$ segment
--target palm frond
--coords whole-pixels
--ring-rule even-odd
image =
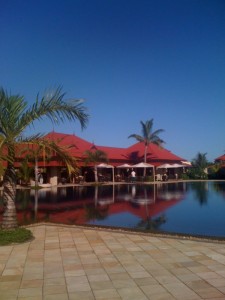
[[[83,105],[84,100],[80,99],[72,99],[65,101],[63,99],[65,94],[61,92],[61,88],[59,86],[55,91],[51,91],[47,93],[39,100],[39,95],[37,95],[35,103],[24,113],[21,119],[21,128],[24,128],[32,124],[36,120],[42,120],[44,116],[50,119],[53,124],[58,124],[65,121],[65,120],[74,121],[78,120],[80,123],[83,130],[86,127],[88,120],[89,115],[86,113],[87,109]]]
[[[104,151],[100,150],[92,151],[88,150],[84,152],[85,159],[84,159],[86,164],[91,163],[95,163],[93,164],[97,163],[102,162],[107,162],[108,160],[107,154]]]
[[[19,130],[18,125],[20,122],[20,116],[25,112],[27,105],[26,101],[25,101],[23,96],[16,95],[14,96],[8,95],[8,93],[2,89],[0,89],[0,112],[1,110],[0,119],[0,134],[1,134],[7,138],[12,140],[19,134]]]
[[[127,137],[129,138],[135,138],[137,141],[142,142],[144,141],[144,138],[141,136],[137,134],[131,134],[131,135]]]

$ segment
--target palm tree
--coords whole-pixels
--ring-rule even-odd
[[[91,163],[95,164],[94,165],[94,170],[95,182],[98,182],[97,168],[97,164],[101,162],[106,162],[108,161],[107,154],[103,151],[96,149],[98,150],[93,151],[89,150],[85,151],[84,154],[86,156],[85,161],[86,164]]]
[[[85,128],[88,120],[88,114],[86,113],[86,109],[83,105],[83,100],[74,99],[68,100],[64,100],[65,95],[60,88],[46,94],[40,99],[38,94],[33,105],[29,106],[22,95],[10,95],[1,87],[0,92],[0,161],[7,161],[7,166],[3,178],[3,195],[4,211],[3,215],[2,228],[17,228],[17,221],[15,204],[16,190],[16,176],[14,164],[16,159],[16,153],[20,144],[20,146],[42,143],[44,143],[53,149],[59,156],[64,154],[64,152],[56,143],[52,142],[52,145],[42,138],[43,136],[39,134],[24,138],[23,135],[25,130],[37,120],[41,120],[45,117],[51,120],[53,124],[59,124],[66,120],[73,121],[78,120],[81,125],[81,129]],[[64,156],[69,167],[74,160],[66,152]]]
[[[200,177],[201,178],[207,178],[207,172],[206,170],[209,164],[206,157],[207,153],[201,153],[199,151],[194,159],[193,158],[192,165],[194,168],[196,175]]]
[[[76,159],[68,154],[70,148],[74,147],[74,144],[67,147],[59,146],[63,138],[58,139],[54,141],[41,137],[39,134],[32,137],[32,142],[26,139],[23,139],[23,145],[20,144],[20,147],[23,146],[20,152],[23,157],[25,154],[25,159],[30,162],[34,163],[35,186],[38,187],[38,160],[46,161],[50,161],[53,155],[66,164],[69,175],[73,172],[76,173],[77,169],[76,163]]]
[[[21,165],[18,170],[17,176],[20,180],[22,184],[28,185],[29,182],[33,172],[33,170],[29,165],[28,159],[24,159],[21,163]]]
[[[142,129],[142,135],[135,134],[131,134],[128,138],[134,138],[145,145],[144,154],[144,161],[146,164],[147,160],[147,153],[150,143],[156,144],[156,145],[160,146],[165,142],[161,139],[160,139],[158,135],[164,131],[163,129],[159,129],[155,131],[153,131],[153,119],[149,120],[148,119],[145,123],[142,121],[140,121]],[[146,173],[146,170],[144,167],[144,177]]]

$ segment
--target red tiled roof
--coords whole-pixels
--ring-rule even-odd
[[[225,154],[215,159],[215,161],[225,161]]]
[[[129,160],[126,155],[126,148],[106,147],[108,146],[96,146],[97,149],[105,152],[110,160],[121,160],[123,163],[124,161],[128,162]]]
[[[80,138],[75,135],[51,132],[44,137],[46,138],[53,139],[55,142],[57,139],[62,146],[74,146],[69,149],[70,154],[78,158],[84,157],[84,152],[88,150],[99,150],[104,151],[107,155],[109,160],[114,163],[115,166],[122,163],[135,162],[143,161],[144,155],[144,144],[139,142],[127,148],[122,148],[103,146],[94,145],[94,144]],[[165,161],[171,162],[178,162],[186,160],[172,153],[166,149],[158,146],[154,144],[150,144],[147,155],[147,161],[148,161],[156,165],[160,164]]]
[[[44,137],[47,139],[53,140],[56,142],[57,140],[59,144],[66,147],[70,146],[71,147],[67,150],[71,153],[70,154],[80,158],[81,157],[83,157],[84,152],[91,149],[93,145],[93,144],[81,138],[76,136],[77,135],[59,133],[53,132],[51,132]]]
[[[145,148],[143,144],[139,142],[127,148],[121,148],[95,145],[73,134],[68,134],[53,132],[49,132],[44,138],[52,140],[58,143],[60,146],[65,147],[65,151],[67,151],[73,156],[78,159],[78,164],[82,164],[82,159],[83,161],[85,151],[90,150],[100,150],[105,152],[111,164],[115,166],[120,165],[126,163],[136,163],[144,160],[144,150]],[[182,161],[186,160],[172,153],[165,148],[161,148],[153,144],[150,144],[147,155],[147,161],[156,166],[166,162],[171,163],[179,163]],[[64,164],[53,157],[52,160],[43,162],[39,161],[39,166],[45,165],[46,166],[60,166]],[[20,159],[26,154],[19,154]],[[15,164],[20,166],[20,160]]]
[[[172,162],[182,161],[186,160],[176,155],[164,148],[163,148],[151,143],[148,148],[147,157],[147,161],[155,162],[164,161],[170,161]],[[143,143],[139,142],[138,142],[127,149],[127,156],[133,158],[131,157],[135,158],[136,157],[138,161],[142,160],[143,162],[144,154],[144,147]]]

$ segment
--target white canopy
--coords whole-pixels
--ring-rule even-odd
[[[165,169],[170,168],[176,168],[187,167],[185,166],[184,165],[175,163],[176,164],[166,164],[168,163],[161,165],[157,167],[157,169],[162,168],[167,168]]]
[[[108,164],[102,163],[98,165],[97,164],[97,168],[114,168],[114,166]]]
[[[162,168],[174,168],[173,165],[167,163],[162,165],[161,165],[157,167],[157,169]]]
[[[131,168],[132,166],[128,164],[124,164],[122,165],[116,167],[118,168]]]
[[[184,165],[175,163],[176,164],[171,165],[175,168],[177,168],[186,167]]]
[[[100,163],[102,164],[97,165],[97,168],[103,168],[112,169],[112,180],[114,183],[114,166],[104,163]]]
[[[136,168],[154,168],[154,165],[153,165],[146,163],[142,162],[137,164],[131,166],[131,167]]]

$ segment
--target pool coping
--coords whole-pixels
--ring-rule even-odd
[[[74,228],[92,230],[96,230],[110,232],[115,233],[139,235],[152,237],[176,239],[188,241],[196,241],[209,243],[218,243],[225,244],[225,237],[219,237],[195,235],[191,235],[178,233],[160,232],[156,232],[137,230],[129,228],[113,227],[89,225],[81,224],[83,225],[76,224],[72,224],[70,225],[61,223],[43,222],[39,222],[41,223],[37,223],[26,225],[20,226],[26,228],[30,228],[38,226],[59,226],[69,228]]]

